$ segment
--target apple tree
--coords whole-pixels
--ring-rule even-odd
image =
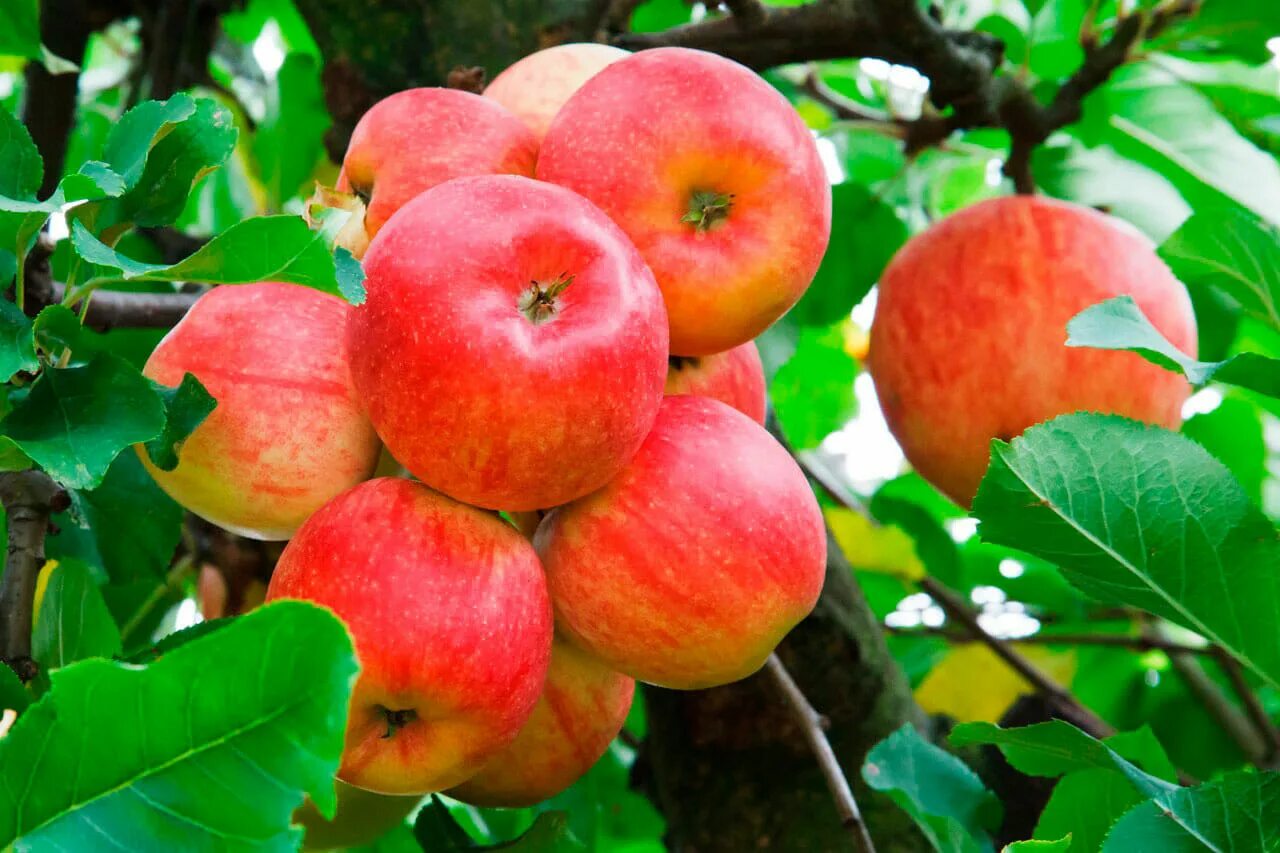
[[[1255,0],[557,0],[134,0],[0,0],[0,432],[0,533],[7,543],[0,592],[0,847],[18,850],[747,850],[1280,851],[1280,310],[1280,4]],[[294,359],[310,381],[341,336],[303,338],[283,302],[252,324],[212,324],[212,355],[240,384],[222,392],[178,366],[160,383],[148,363],[164,336],[208,293],[279,281],[346,310],[366,302],[364,245],[348,238],[369,193],[340,171],[359,120],[386,97],[417,86],[483,92],[487,80],[536,50],[585,41],[636,52],[675,46],[724,56],[758,74],[805,122],[830,190],[831,238],[804,296],[754,340],[760,355],[734,369],[767,383],[769,446],[805,474],[799,489],[820,504],[827,542],[822,595],[754,675],[707,689],[634,688],[604,678],[615,720],[585,776],[517,809],[468,804],[466,788],[394,798],[341,783],[349,701],[361,667],[351,629],[327,607],[264,599],[283,546],[192,514],[162,489],[219,407],[269,405],[270,385],[253,386],[251,366]],[[313,553],[351,564],[375,551],[356,534],[312,542]],[[718,497],[691,459],[664,499]],[[523,306],[537,322],[574,279],[565,273]],[[734,202],[712,194],[684,223],[712,227]],[[724,101],[734,122],[766,121],[759,101]],[[669,360],[677,390],[700,394],[686,356]],[[338,415],[287,411],[298,433]],[[505,520],[547,535],[537,515],[513,511]],[[437,459],[466,438],[449,435],[421,455]],[[365,381],[391,380],[398,365],[371,365]],[[410,719],[385,707],[388,736]],[[798,215],[783,231],[804,236],[813,223]],[[411,539],[389,508],[382,527]]]

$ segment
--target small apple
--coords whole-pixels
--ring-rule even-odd
[[[511,175],[456,179],[425,192],[401,209],[375,238],[365,259],[367,302],[354,311],[347,332],[355,384],[387,449],[418,479],[462,502],[515,513],[559,505],[605,485],[642,443],[660,405],[667,367],[667,326],[661,295],[642,259],[621,231],[599,210],[567,189]]]
[[[420,796],[391,796],[369,792],[336,779],[337,807],[333,820],[326,820],[308,798],[293,814],[292,821],[305,829],[302,850],[330,850],[361,846],[374,841],[405,820],[421,800]]]
[[[163,490],[191,512],[241,536],[270,540],[287,539],[322,503],[373,474],[381,444],[355,395],[342,341],[351,306],[337,298],[303,286],[280,282],[216,287],[204,295],[158,345],[147,361],[143,374],[162,384],[176,386],[187,372],[194,374],[217,401],[217,407],[183,444],[176,470],[164,472],[152,465],[146,451],[138,447],[140,459]]]
[[[761,424],[765,423],[767,403],[767,392],[761,359],[755,342],[748,342],[726,352],[700,357],[671,356],[669,360],[669,368],[665,391],[667,395],[690,394],[708,397],[719,400],[742,412]]]
[[[950,216],[909,241],[892,260],[880,280],[877,308],[871,331],[868,363],[887,422],[915,470],[963,507],[969,505],[988,466],[991,439],[1008,440],[1038,422],[1080,410],[1119,414],[1177,429],[1190,386],[1181,376],[1151,364],[1134,353],[1065,347],[1069,319],[1091,305],[1122,294],[1131,295],[1148,318],[1175,346],[1194,357],[1197,347],[1195,319],[1187,293],[1140,233],[1092,209],[1042,197],[1018,195],[984,201]]]
[[[512,743],[472,778],[447,792],[451,797],[480,807],[526,807],[550,798],[572,785],[602,756],[625,723],[634,694],[635,680],[607,667],[559,637],[554,642],[546,683],[535,711]]]
[[[700,356],[725,351],[754,338],[790,308],[808,287],[826,250],[831,224],[831,191],[814,139],[797,113],[779,92],[744,66],[714,54],[682,48],[645,50],[611,64],[586,82],[565,104],[547,132],[537,163],[537,178],[571,188],[599,206],[628,234],[652,270],[665,298],[670,320],[670,349],[675,355]]]
[[[420,794],[446,789],[476,774],[487,761],[509,745],[531,714],[542,688],[550,655],[552,623],[545,578],[530,542],[494,514],[466,506],[408,480],[385,478],[362,483],[326,504],[305,523],[285,549],[272,576],[267,599],[297,598],[328,607],[346,624],[362,669],[352,692],[344,751],[337,776],[352,785],[385,794]]]
[[[826,544],[823,517],[808,482],[788,452],[751,418],[716,400],[694,396],[666,397],[650,435],[625,469],[603,489],[551,512],[539,527],[534,541],[545,567],[560,630],[568,638],[609,666],[642,681],[676,689],[700,689],[738,680],[758,670],[783,636],[813,608],[824,581]]]
[[[631,54],[626,50],[598,43],[569,43],[543,49],[521,59],[496,76],[483,92],[484,96],[496,101],[523,120],[540,142],[561,107],[585,82],[606,66]]]
[[[538,141],[522,121],[494,101],[462,90],[424,87],[398,92],[378,102],[360,119],[352,133],[336,188],[359,196],[365,205],[364,213],[357,213],[347,230],[363,231],[363,241],[346,236],[342,242],[360,258],[364,247],[396,210],[423,191],[456,177],[489,174],[533,175]]]

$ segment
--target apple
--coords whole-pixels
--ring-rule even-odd
[[[423,191],[456,177],[489,174],[533,175],[539,141],[523,122],[495,101],[462,90],[424,87],[398,92],[376,103],[359,121],[351,134],[336,189],[358,195],[366,209],[354,216],[340,241],[361,258],[368,242],[400,207]]]
[[[1009,440],[1037,422],[1080,410],[1119,414],[1176,429],[1190,388],[1186,380],[1131,353],[1065,347],[1067,321],[1090,305],[1123,294],[1131,295],[1149,319],[1174,345],[1193,357],[1197,350],[1196,325],[1188,294],[1140,233],[1092,209],[1047,198],[1020,195],[987,200],[952,215],[908,241],[882,275],[867,360],[887,423],[915,470],[959,504],[968,507],[987,468],[991,439]]]
[[[754,342],[748,342],[726,352],[702,357],[672,356],[669,360],[669,368],[665,391],[667,395],[692,394],[717,399],[742,412],[761,424],[765,423],[767,400],[766,384],[759,352]]]
[[[801,118],[779,92],[744,66],[713,54],[682,48],[645,50],[609,65],[585,83],[565,104],[547,132],[538,158],[537,178],[571,188],[599,206],[627,233],[651,268],[664,295],[670,319],[670,347],[673,355],[700,356],[724,351],[751,340],[786,312],[807,289],[825,252],[831,225],[831,193],[815,142]]]
[[[337,807],[333,820],[326,820],[309,798],[293,813],[292,821],[304,828],[305,833],[301,850],[330,850],[361,846],[374,841],[404,821],[422,799],[417,796],[391,796],[373,793],[336,780]]]
[[[676,689],[700,689],[738,680],[758,670],[784,635],[813,609],[824,580],[826,545],[823,517],[808,482],[788,452],[751,418],[716,400],[694,396],[666,397],[649,437],[625,469],[603,489],[549,513],[533,539],[546,569],[559,631],[606,665],[642,681]]]
[[[212,523],[243,536],[272,540],[286,539],[324,502],[373,474],[381,444],[355,395],[342,341],[351,306],[337,298],[303,286],[280,282],[216,287],[205,294],[158,345],[145,364],[144,375],[164,385],[177,386],[187,372],[194,374],[217,401],[216,409],[194,430],[181,449],[177,469],[168,472],[156,468],[140,446],[138,455],[160,487],[185,508]]]
[[[284,550],[271,579],[266,599],[297,598],[330,608],[349,629],[361,669],[352,693],[339,779],[358,787],[385,794],[419,794],[443,790],[470,778],[512,741],[531,714],[543,686],[552,642],[552,618],[545,579],[532,545],[497,515],[458,503],[413,481],[384,477],[361,484],[332,500],[309,518]]]
[[[667,325],[661,295],[642,259],[620,230],[599,210],[567,189],[514,176],[484,176],[453,180],[425,192],[398,211],[373,241],[364,262],[368,300],[353,312],[347,331],[354,381],[378,432],[395,458],[424,483],[467,504],[514,512],[554,507],[601,487],[618,472],[644,440],[660,405],[667,366]]]
[[[536,709],[513,743],[472,778],[447,792],[451,797],[480,807],[524,807],[549,799],[570,786],[598,761],[625,723],[634,694],[635,680],[610,669],[563,639],[555,639],[546,683]]]
[[[521,59],[502,72],[485,88],[483,95],[497,102],[524,121],[539,141],[544,137],[553,119],[565,102],[589,79],[606,66],[630,55],[629,51],[599,43],[569,43],[543,49]]]

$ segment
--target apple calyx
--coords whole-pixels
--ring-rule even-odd
[[[689,356],[669,355],[669,369],[676,371],[684,370],[687,367],[696,367],[700,359],[695,356]]]
[[[551,282],[530,281],[530,288],[522,293],[518,301],[518,308],[535,326],[551,320],[557,312],[556,298],[565,291],[575,278],[573,274],[563,273]]]
[[[386,731],[381,737],[385,739],[392,737],[400,728],[417,719],[417,713],[413,708],[401,709],[390,709],[379,705],[376,710],[384,715],[387,727]]]
[[[688,212],[681,218],[681,222],[693,224],[696,230],[704,232],[709,230],[716,224],[726,219],[732,206],[734,197],[732,193],[723,193],[707,190],[698,190],[693,192],[690,199]]]

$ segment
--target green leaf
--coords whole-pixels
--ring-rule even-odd
[[[1198,212],[1185,222],[1159,249],[1159,253],[1176,276],[1191,288],[1209,287],[1218,289],[1234,300],[1249,314],[1268,324],[1273,330],[1280,328],[1280,229],[1238,208],[1227,206]]]
[[[18,371],[35,371],[39,366],[34,347],[33,326],[31,320],[14,303],[0,298],[0,381],[6,382]]]
[[[4,109],[0,107],[0,196],[16,199],[29,200],[34,199],[43,178],[43,161],[29,133],[21,121]],[[5,25],[0,23],[0,33],[5,33]],[[4,12],[0,10],[0,21],[3,22]]]
[[[1226,396],[1212,412],[1196,414],[1183,423],[1182,433],[1193,439],[1226,465],[1240,483],[1254,503],[1261,505],[1264,481],[1268,480],[1267,463],[1268,453],[1264,437],[1264,429],[1258,406],[1237,394]]]
[[[1191,384],[1199,386],[1215,381],[1236,385],[1274,397],[1280,397],[1280,360],[1249,352],[1238,354],[1220,362],[1205,362],[1189,357],[1171,343],[1155,328],[1130,296],[1124,295],[1093,305],[1078,314],[1069,322],[1067,346],[1131,351],[1168,370],[1183,373]]]
[[[126,452],[119,455],[111,465],[99,486],[91,491],[71,490],[72,507],[68,521],[85,532],[106,574],[115,585],[144,579],[158,584],[169,566],[180,538],[183,509],[159,488],[133,452]],[[63,541],[61,536],[49,540],[50,555],[57,555],[57,546]]]
[[[477,844],[456,821],[438,797],[433,796],[420,811],[414,825],[414,834],[425,853],[462,853],[466,851],[506,851],[513,853],[583,853],[588,849],[569,832],[567,815],[560,811],[549,811],[539,814],[532,825],[520,836],[511,840],[494,844]]]
[[[44,372],[26,397],[0,421],[0,433],[9,438],[62,485],[75,489],[91,489],[99,485],[113,459],[129,445],[153,439],[164,427],[164,408],[148,381],[135,368],[116,356],[102,355],[86,366]]]
[[[6,0],[0,7],[0,55],[28,58],[36,58],[40,56],[39,5],[38,0]],[[5,170],[0,165],[0,175]]]
[[[1222,116],[1208,97],[1151,63],[1141,63],[1122,68],[1086,103],[1089,123],[1104,125],[1098,142],[1106,142],[1121,154],[1156,170],[1170,180],[1197,211],[1214,202],[1233,201],[1272,221],[1280,221],[1280,163],[1244,137]]]
[[[871,749],[862,768],[862,777],[872,789],[885,793],[911,817],[938,851],[977,851],[991,848],[989,832],[999,824],[1002,811],[1000,803],[973,772],[956,757],[927,741],[909,724],[905,724]]]
[[[120,632],[107,608],[97,584],[86,567],[76,562],[64,562],[52,569],[46,587],[32,641],[32,655],[45,670],[60,668],[84,659],[94,657],[110,658],[121,653]]]
[[[842,427],[857,412],[853,387],[858,371],[857,364],[845,348],[845,322],[824,328],[802,327],[796,350],[775,374],[769,386],[769,394],[784,433],[794,448],[805,449],[815,447],[830,433]]]
[[[1030,69],[1037,76],[1051,79],[1064,78],[1075,72],[1085,59],[1081,42],[1081,32],[1086,14],[1086,3],[1082,0],[1047,0],[1034,16],[1031,27],[1031,44],[1029,58]]]
[[[1196,15],[1175,20],[1167,32],[1162,35],[1158,43],[1167,44],[1182,52],[1193,53],[1208,52],[1222,54],[1257,64],[1269,61],[1274,57],[1268,47],[1268,41],[1280,33],[1280,7],[1273,3],[1256,3],[1251,0],[1215,0],[1198,6]]]
[[[1011,443],[992,442],[992,461],[972,506],[983,540],[1021,549],[1059,564],[1070,583],[1098,600],[1142,608],[1190,629],[1225,648],[1266,681],[1280,687],[1280,645],[1275,641],[1274,625],[1280,624],[1280,541],[1274,528],[1221,463],[1190,439],[1162,429],[1114,416],[1074,413],[1031,428]]]
[[[1176,788],[1131,809],[1113,826],[1102,847],[1103,853],[1138,853],[1145,851],[1172,853],[1211,851],[1274,851],[1280,848],[1280,838],[1274,830],[1280,823],[1280,773],[1235,771],[1216,781],[1190,788]]]
[[[1067,832],[1072,836],[1069,849],[1077,853],[1096,853],[1111,828],[1124,813],[1135,805],[1146,800],[1123,775],[1111,770],[1092,769],[1068,773],[1057,782],[1037,822],[1034,833],[1035,838],[1059,838]]]
[[[21,714],[29,705],[31,701],[30,693],[10,667],[6,665],[0,665],[0,711],[7,710],[14,710]]]
[[[199,281],[217,284],[233,284],[275,281],[305,285],[345,298],[353,294],[351,279],[355,276],[348,263],[349,253],[341,257],[343,279],[339,278],[338,262],[327,246],[324,233],[311,231],[300,217],[289,215],[254,217],[240,222],[215,237],[190,256],[174,265],[155,264],[134,260],[107,246],[79,222],[72,222],[72,242],[80,256],[91,263],[117,270],[125,280],[166,282]]]
[[[91,659],[53,672],[51,690],[24,714],[0,743],[0,763],[9,779],[24,779],[21,784],[0,786],[0,847],[18,841],[18,849],[83,849],[85,843],[140,851],[193,849],[294,851],[302,833],[289,825],[290,815],[308,792],[324,814],[331,816],[336,802],[332,778],[341,752],[349,692],[357,668],[350,641],[340,622],[326,611],[300,602],[277,602],[238,618],[234,624],[173,650],[146,667]]]
[[[215,409],[217,402],[193,374],[186,372],[179,386],[172,388],[153,382],[153,388],[163,402],[166,414],[165,426],[160,435],[144,444],[151,462],[162,470],[170,471],[177,467],[181,448],[189,436]]]
[[[1012,843],[1004,847],[1002,853],[1064,853],[1072,847],[1072,836],[1069,832],[1066,836],[1053,840],[1025,840]]]
[[[843,183],[832,187],[832,238],[813,282],[791,313],[795,319],[806,325],[830,325],[848,317],[853,307],[862,300],[878,279],[891,257],[907,239],[907,228],[892,207],[859,184]]]
[[[197,101],[184,93],[177,93],[165,101],[145,101],[130,109],[111,127],[103,149],[103,160],[123,179],[125,188],[132,189],[142,177],[151,150],[180,123],[192,117],[197,109]]]
[[[303,53],[289,53],[277,73],[273,86],[268,86],[265,113],[253,137],[252,148],[273,210],[280,210],[285,202],[295,196],[300,188],[311,176],[317,163],[323,155],[323,137],[331,123],[325,104],[318,60]]]

